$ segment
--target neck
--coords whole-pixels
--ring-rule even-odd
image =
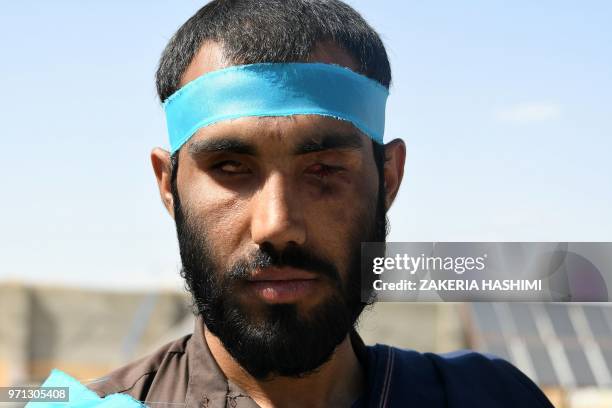
[[[240,387],[262,408],[307,407],[349,407],[360,395],[364,388],[364,373],[353,349],[349,334],[335,350],[330,360],[322,365],[313,373],[302,378],[276,377],[262,381],[251,376],[235,361],[223,346],[220,340],[205,328],[204,335],[206,341],[215,360],[227,378]]]

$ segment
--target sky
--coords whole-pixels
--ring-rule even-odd
[[[392,63],[393,83],[387,109],[386,141],[401,137],[407,144],[407,159],[402,189],[389,214],[391,225],[390,241],[612,241],[612,25],[612,3],[607,1],[513,0],[415,1],[357,0],[349,1],[381,35]],[[0,5],[0,84],[4,97],[0,99],[1,137],[4,153],[0,165],[2,180],[0,222],[0,281],[20,281],[124,290],[183,287],[178,274],[180,263],[172,219],[164,212],[148,157],[153,146],[168,147],[164,116],[155,94],[154,74],[160,53],[175,30],[205,2],[199,1],[23,1]]]

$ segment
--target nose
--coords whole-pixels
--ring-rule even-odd
[[[254,243],[261,245],[265,243],[271,244],[278,250],[282,250],[288,245],[303,245],[306,240],[306,231],[303,214],[303,205],[296,187],[290,180],[279,173],[274,173],[269,176],[262,187],[253,198],[252,204],[251,237]]]

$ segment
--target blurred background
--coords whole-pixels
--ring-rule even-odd
[[[193,321],[178,270],[180,265],[173,222],[161,206],[148,156],[152,146],[168,147],[162,110],[155,94],[154,74],[160,53],[174,31],[205,1],[23,1],[0,5],[0,85],[5,96],[0,101],[4,155],[0,163],[3,190],[0,232],[0,385],[37,383],[55,366],[86,382],[192,330]],[[408,149],[405,178],[397,200],[389,214],[391,228],[390,241],[611,241],[612,55],[610,51],[612,4],[604,0],[583,2],[514,0],[416,1],[348,1],[377,29],[386,45],[394,73],[387,113],[386,140],[403,137]],[[367,343],[381,342],[422,351],[442,352],[466,347],[507,357],[543,387],[558,407],[612,407],[612,311],[608,304],[450,304],[384,303],[365,313],[359,328]]]

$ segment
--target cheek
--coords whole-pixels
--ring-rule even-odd
[[[361,238],[361,233],[374,215],[375,207],[371,208],[375,202],[377,182],[372,183],[370,179],[363,178],[352,180],[348,183],[343,183],[340,187],[331,185],[322,189],[319,193],[315,191],[308,194],[303,194],[303,201],[305,205],[305,218],[308,224],[309,237],[313,245],[325,251],[341,270],[345,270],[350,261],[349,257],[354,248],[354,240]]]
[[[209,245],[218,260],[226,260],[240,244],[246,223],[247,215],[247,206],[244,200],[236,193],[201,182],[203,183],[190,186],[188,193],[184,195],[188,204],[183,202],[183,207],[188,206],[191,221],[197,224],[206,234]]]

